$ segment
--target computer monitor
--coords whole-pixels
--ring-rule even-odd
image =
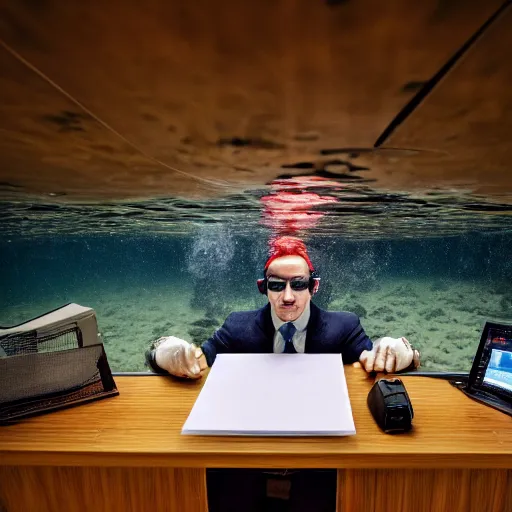
[[[465,391],[470,395],[493,406],[502,405],[509,414],[512,410],[512,325],[500,324],[486,321],[482,334],[480,342],[467,383]]]

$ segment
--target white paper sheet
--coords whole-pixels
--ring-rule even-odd
[[[221,435],[268,435],[299,436],[354,435],[355,430],[341,356],[337,354],[219,354],[182,430],[182,434]]]

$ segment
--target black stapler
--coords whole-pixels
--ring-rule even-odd
[[[378,380],[369,392],[367,400],[368,406],[375,420],[382,430],[387,433],[399,433],[408,431],[412,428],[413,408],[403,382],[397,378],[391,378]]]

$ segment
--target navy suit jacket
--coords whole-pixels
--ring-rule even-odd
[[[358,361],[360,355],[363,350],[371,350],[373,345],[362,327],[357,314],[346,312],[326,312],[310,302],[310,317],[307,327],[305,347],[305,353],[341,353],[345,364]],[[218,353],[272,353],[275,330],[271,316],[270,303],[258,310],[231,313],[220,328],[200,347],[205,355],[208,365],[212,365]]]

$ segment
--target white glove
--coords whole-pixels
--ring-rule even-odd
[[[176,376],[185,377],[196,379],[201,377],[204,371],[207,367],[203,352],[195,345],[179,338],[173,336],[169,336],[158,339],[155,343],[155,362],[161,368]]]
[[[399,338],[384,337],[375,341],[372,351],[362,351],[359,361],[367,372],[375,371],[378,372],[386,371],[387,373],[398,372],[408,367],[414,362],[414,368],[420,367],[419,352],[413,349],[407,339],[403,337]]]

